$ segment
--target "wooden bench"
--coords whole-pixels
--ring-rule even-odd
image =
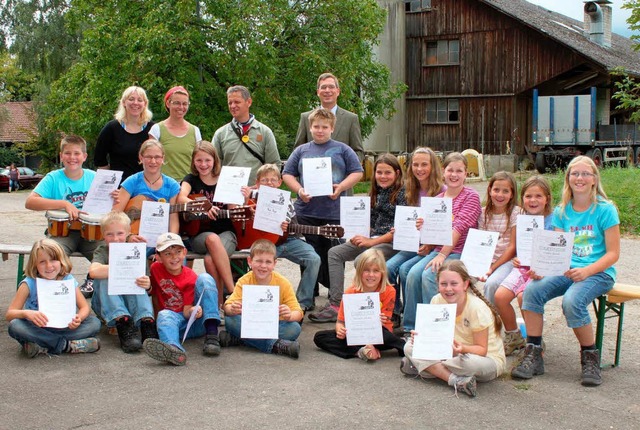
[[[618,318],[614,363],[609,365],[616,368],[619,364],[621,348],[624,317],[624,312],[625,302],[636,299],[640,299],[640,287],[628,284],[616,283],[611,291],[594,300],[593,304],[597,319],[596,338],[596,346],[599,350],[602,357],[602,351],[604,336],[604,330],[605,320],[611,318]]]
[[[0,244],[0,252],[2,255],[2,260],[7,262],[9,255],[14,254],[18,256],[18,263],[16,277],[16,289],[24,276],[24,263],[25,255],[28,255],[31,251],[32,245],[20,245]],[[231,267],[234,273],[241,276],[248,272],[247,258],[249,255],[248,251],[236,251],[230,258]],[[188,252],[186,258],[189,260],[203,259],[205,255],[192,252]],[[83,254],[76,252],[71,255],[71,257],[75,257],[84,258]]]

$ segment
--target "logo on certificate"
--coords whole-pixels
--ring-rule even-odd
[[[271,290],[267,289],[266,292],[265,297],[259,299],[258,302],[273,302],[274,298],[273,294],[272,294]]]
[[[69,288],[64,282],[62,283],[61,283],[59,287],[61,289],[58,291],[56,291],[52,294],[56,296],[67,295],[69,294]]]

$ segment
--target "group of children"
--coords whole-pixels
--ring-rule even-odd
[[[122,212],[136,196],[173,203],[190,201],[194,192],[212,197],[220,170],[219,158],[208,142],[200,142],[192,153],[192,173],[180,184],[161,172],[165,154],[161,143],[151,139],[142,145],[139,155],[143,170],[124,181],[120,190],[114,194],[114,210],[100,222],[105,242],[83,245],[82,239],[73,237],[39,241],[34,245],[25,278],[7,313],[10,335],[20,342],[29,357],[39,353],[92,352],[100,348],[96,335],[100,327],[82,294],[77,294],[78,313],[65,329],[46,328],[46,317],[37,310],[36,278],[65,279],[71,270],[67,255],[78,249],[93,253],[89,274],[97,291],[92,300],[93,311],[110,327],[116,327],[124,352],[145,350],[150,357],[180,366],[188,359],[180,340],[193,313],[196,318],[188,337],[204,337],[203,354],[216,356],[222,347],[245,344],[265,352],[298,358],[300,347],[297,341],[305,311],[310,322],[336,322],[335,330],[319,331],[313,341],[320,348],[344,358],[358,357],[368,362],[380,358],[380,350],[395,349],[402,357],[401,369],[404,374],[440,378],[459,391],[476,396],[476,381],[491,381],[505,371],[505,356],[524,348],[524,356],[511,373],[514,377],[527,378],[544,373],[542,338],[544,304],[554,297],[563,296],[563,311],[581,346],[582,384],[595,386],[601,383],[599,360],[587,307],[592,300],[612,288],[619,251],[619,221],[617,211],[601,188],[598,169],[588,157],[576,157],[567,168],[562,200],[553,213],[550,186],[542,176],[533,176],[522,185],[519,208],[516,181],[510,173],[498,172],[488,181],[486,206],[482,207],[478,193],[466,186],[467,159],[459,153],[449,153],[441,164],[430,148],[415,149],[405,177],[395,156],[386,153],[376,160],[371,188],[371,237],[356,236],[337,246],[318,235],[305,235],[306,241],[293,235],[277,247],[265,239],[254,242],[248,260],[252,270],[233,284],[228,263],[229,250],[236,240],[229,228],[214,229],[190,238],[190,246],[201,252],[207,251],[206,273],[197,275],[184,264],[187,249],[179,233],[178,214],[172,214],[168,232],[160,236],[148,253],[156,255],[149,274],[134,281],[148,294],[115,296],[108,294],[108,246],[115,242],[145,242],[143,237],[129,233],[131,220]],[[299,196],[289,214],[304,225],[339,224],[339,197],[362,177],[362,167],[350,147],[330,139],[336,117],[321,108],[309,116],[314,140],[295,149],[285,167],[282,179],[276,166],[265,165],[258,171],[256,185],[242,190],[247,199],[257,199],[260,186],[280,187],[282,180]],[[519,262],[515,250],[517,214],[544,215],[545,228],[576,232],[571,269],[562,276],[541,278]],[[453,204],[452,245],[422,245],[417,253],[395,251],[392,246],[396,205],[418,206],[424,196],[451,197]],[[93,175],[82,167],[87,150],[83,140],[73,136],[63,139],[60,155],[65,168],[48,175],[27,200],[27,207],[38,210],[62,209],[76,220]],[[433,362],[412,358],[416,311],[418,303],[453,303],[457,304],[453,359]],[[278,285],[280,290],[278,339],[241,339],[242,290],[244,285]],[[382,345],[347,345],[342,295],[362,292],[380,293]],[[499,232],[499,240],[489,271],[477,280],[485,283],[482,294],[459,259],[470,227]],[[313,197],[304,190],[303,158],[330,156],[335,190],[331,196]],[[302,278],[296,294],[288,280],[273,270],[279,255],[302,265]],[[329,288],[329,302],[315,313],[313,291],[316,278]],[[517,297],[526,323],[527,339],[520,335],[511,301]],[[356,271],[351,287],[344,289],[344,263],[355,259]],[[223,303],[226,331],[219,331],[222,288],[232,295]],[[208,217],[215,222],[220,207],[213,206]],[[394,321],[403,333],[394,333]],[[415,226],[419,229],[424,221],[419,218]],[[281,226],[287,231],[290,220]],[[504,324],[504,344],[500,333]]]

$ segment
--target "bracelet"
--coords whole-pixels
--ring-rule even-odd
[[[443,257],[445,260],[447,257],[447,255],[446,255],[441,252],[439,252],[438,255]]]

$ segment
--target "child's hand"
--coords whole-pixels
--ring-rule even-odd
[[[336,326],[336,338],[341,339],[345,339],[347,331],[345,326],[341,323],[337,323]]]
[[[284,221],[281,225],[281,228],[284,233],[286,233],[288,230],[289,223],[288,221]]]
[[[196,312],[196,318],[201,318],[203,314],[203,310],[201,306],[194,306],[196,307],[192,308],[191,314],[194,312]]]
[[[420,217],[416,219],[416,228],[417,230],[421,230],[421,229],[424,224],[424,219]]]
[[[463,346],[465,346],[454,339],[453,344],[453,356],[456,356],[463,353]]]
[[[212,206],[208,212],[207,215],[211,220],[216,220],[220,210],[221,209],[216,206]]]
[[[361,247],[366,247],[368,248],[372,246],[371,241],[372,243],[371,239],[360,235],[356,235],[350,239],[350,241],[353,245]]]
[[[239,315],[242,313],[242,303],[238,301],[234,302],[233,302],[227,306],[224,313],[228,314],[232,316]]]
[[[68,328],[72,330],[74,330],[78,328],[81,324],[82,321],[81,320],[78,314],[76,314],[73,318],[71,322],[68,324]]]
[[[520,263],[520,259],[519,261],[518,257],[514,257],[511,261],[514,268],[519,268],[521,264]]]
[[[118,188],[110,193],[110,197],[111,197],[113,201],[113,205],[115,205],[119,203],[119,195],[120,191]]]
[[[128,243],[145,243],[148,241],[142,236],[137,234],[133,234],[128,237]]]
[[[73,204],[69,202],[65,202],[65,210],[69,216],[71,220],[77,220],[80,213],[80,210],[76,208]]]
[[[45,327],[48,322],[48,319],[45,314],[39,311],[31,310],[33,311],[25,311],[26,313],[25,317],[28,320],[38,327]]]
[[[576,268],[570,269],[564,273],[564,276],[570,279],[574,282],[580,282],[586,279],[591,275],[586,267],[582,267],[584,268]]]
[[[311,199],[311,195],[307,193],[304,189],[305,188],[300,188],[297,193],[298,196],[303,202],[308,203]]]
[[[430,267],[433,273],[437,273],[439,269],[442,265],[446,259],[446,258],[443,254],[439,253],[427,264],[425,268],[425,272]]]
[[[381,323],[384,324],[389,321],[390,321],[390,317],[389,319],[386,314],[382,313],[381,312],[380,317]]]
[[[537,275],[534,270],[529,270],[527,273],[527,274],[531,279],[535,280],[539,280],[543,278],[543,276]]]
[[[145,275],[140,277],[135,280],[135,284],[140,287],[148,291],[150,289],[151,285],[150,281],[150,277]]]
[[[279,306],[279,315],[282,319],[289,322],[292,314],[291,310],[287,305],[283,304],[282,304],[280,305]]]
[[[245,200],[250,198],[251,192],[253,189],[252,187],[244,186],[241,187],[241,192],[245,199]]]
[[[413,344],[414,341],[414,337],[418,335],[418,333],[414,330],[410,330],[410,336],[407,341],[408,343]]]
[[[425,256],[430,253],[432,245],[421,244],[418,251],[418,255]]]

